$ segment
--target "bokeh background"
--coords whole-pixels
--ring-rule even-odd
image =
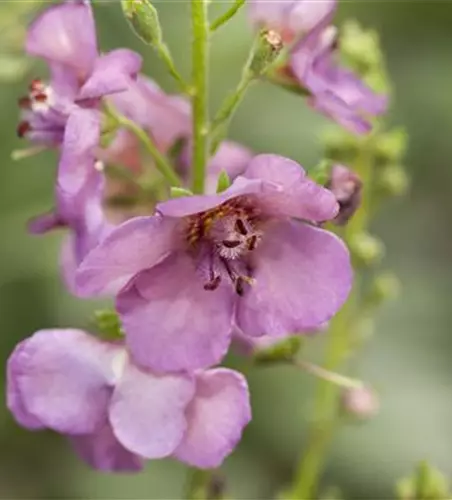
[[[452,336],[452,260],[452,166],[452,2],[431,0],[341,1],[339,21],[352,17],[379,31],[396,92],[390,122],[406,126],[411,140],[406,162],[412,181],[411,193],[402,200],[387,203],[372,229],[386,241],[387,253],[384,266],[397,272],[404,286],[400,299],[383,309],[377,319],[374,336],[359,358],[359,374],[378,388],[382,397],[380,414],[368,424],[344,426],[336,438],[323,483],[341,486],[344,498],[378,500],[394,498],[394,481],[409,473],[420,458],[430,460],[450,476],[452,469]],[[27,219],[51,207],[55,158],[50,152],[17,163],[10,160],[11,150],[22,146],[15,135],[18,113],[17,98],[25,93],[28,80],[41,72],[40,66],[34,66],[23,80],[0,84],[0,360],[2,367],[16,343],[38,329],[55,326],[86,326],[95,304],[71,298],[60,281],[57,265],[61,235],[34,238],[26,232]],[[186,469],[173,461],[150,462],[143,474],[136,476],[110,476],[93,472],[75,458],[65,440],[50,432],[29,433],[16,425],[2,403],[0,410],[0,499],[70,498],[97,499],[180,498]],[[270,498],[291,479],[295,459],[302,452],[314,383],[308,375],[287,368],[268,368],[251,371],[250,380],[254,417],[238,450],[224,465],[228,486],[232,498]],[[259,152],[276,152],[292,157],[308,167],[317,163],[322,154],[321,131],[328,122],[307,109],[300,99],[267,85],[253,87],[232,124],[231,136]],[[234,86],[250,45],[251,35],[244,11],[216,35],[212,52],[212,107],[218,106],[226,92]],[[101,43],[105,49],[123,45],[141,51],[146,57],[145,72],[169,91],[175,90],[161,63],[132,34],[122,18],[118,1],[95,5]],[[188,1],[162,0],[157,4],[166,36],[183,74],[189,74]],[[213,16],[226,8],[226,2],[212,1]],[[7,2],[1,2],[2,13],[10,8]],[[16,31],[19,27],[11,25],[5,28]]]

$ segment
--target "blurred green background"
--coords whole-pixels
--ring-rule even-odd
[[[381,390],[382,412],[367,425],[344,427],[336,438],[323,484],[340,486],[345,498],[379,500],[394,498],[393,485],[398,478],[409,473],[419,459],[429,459],[450,476],[452,468],[452,337],[449,330],[452,323],[452,242],[450,217],[452,213],[452,170],[449,165],[452,154],[452,2],[430,1],[341,1],[339,20],[354,17],[379,31],[396,92],[390,122],[407,126],[411,144],[406,161],[412,180],[412,192],[404,199],[386,204],[373,228],[384,240],[388,251],[384,266],[395,270],[404,285],[400,300],[384,308],[377,321],[374,337],[359,358],[359,373]],[[18,113],[16,99],[26,92],[27,82],[40,70],[35,67],[24,80],[0,87],[0,149],[2,157],[0,173],[0,351],[2,366],[16,343],[40,328],[60,326],[86,326],[93,303],[79,301],[68,294],[61,283],[57,268],[60,234],[41,238],[28,236],[25,223],[32,216],[51,207],[55,158],[50,152],[15,164],[8,158],[12,149],[23,146],[15,136]],[[2,405],[0,416],[0,498],[72,498],[95,499],[181,498],[185,469],[173,461],[150,462],[143,474],[135,476],[109,476],[91,471],[73,456],[66,440],[50,432],[31,433],[18,427]],[[238,450],[224,465],[231,498],[270,498],[290,480],[296,457],[302,452],[314,381],[309,376],[287,368],[268,368],[251,371],[250,380],[254,417]],[[306,108],[302,100],[272,87],[262,85],[252,88],[232,125],[231,136],[259,152],[277,152],[293,158],[308,167],[316,164],[322,155],[321,132],[327,121]],[[223,96],[236,82],[252,36],[243,12],[216,35],[212,52],[212,107],[218,106]],[[130,32],[122,18],[118,2],[106,2],[96,7],[101,45],[106,49],[122,45],[134,48],[146,56],[145,72],[168,90],[175,90],[161,63]],[[157,3],[166,37],[183,74],[188,74],[189,2],[168,0]],[[213,16],[227,8],[226,2],[212,1]]]

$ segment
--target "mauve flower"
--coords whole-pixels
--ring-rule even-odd
[[[217,363],[227,351],[234,325],[251,337],[266,335],[283,336],[316,328],[335,314],[348,296],[352,279],[349,254],[344,244],[333,234],[296,219],[318,222],[335,218],[339,207],[333,194],[306,177],[303,169],[294,161],[275,155],[259,155],[252,159],[243,175],[236,178],[230,188],[217,195],[202,195],[173,199],[157,205],[157,216],[134,218],[116,228],[88,255],[79,268],[76,279],[79,294],[90,296],[118,290],[117,305],[126,333],[126,340],[137,362],[158,372],[196,369]]]
[[[295,43],[290,53],[288,66],[283,71],[310,92],[309,104],[318,111],[330,117],[346,129],[358,134],[363,134],[371,131],[370,117],[380,115],[386,111],[388,102],[387,96],[377,94],[372,90],[353,72],[340,66],[336,59],[338,43],[337,29],[330,24],[334,15],[337,2],[330,0],[321,1],[301,0],[263,2],[255,0],[250,5],[251,20],[257,25],[279,30],[287,43]]]
[[[32,140],[46,145],[61,146],[62,154],[59,166],[58,182],[61,188],[68,193],[76,193],[92,174],[94,162],[93,151],[99,143],[100,131],[100,114],[98,110],[101,97],[126,90],[136,76],[141,66],[141,56],[127,49],[118,49],[102,55],[98,52],[94,19],[91,6],[88,2],[70,2],[51,6],[43,11],[29,27],[26,39],[26,50],[28,54],[42,58],[49,66],[51,77],[48,85],[39,80],[35,80],[31,83],[29,96],[19,100],[24,113],[18,129],[19,136],[27,136]]]
[[[31,233],[42,234],[54,229],[65,228],[70,232],[63,245],[61,262],[63,274],[66,283],[71,292],[75,294],[75,286],[74,282],[76,269],[88,253],[109,233],[113,226],[106,220],[102,206],[104,185],[103,177],[99,174],[91,179],[75,197],[67,197],[57,187],[56,192],[56,206],[54,210],[33,219],[28,226]]]
[[[362,195],[362,182],[358,175],[350,169],[340,164],[337,164],[332,166],[330,177],[326,185],[326,187],[332,191],[336,198],[340,207],[338,215],[334,218],[334,223],[341,225],[346,224],[360,206]]]
[[[251,418],[248,389],[244,376],[234,371],[220,368],[188,374],[184,373],[159,375],[135,366],[122,344],[101,341],[80,330],[70,329],[40,330],[18,345],[8,360],[7,371],[7,405],[20,425],[32,430],[48,428],[68,436],[80,457],[93,467],[106,471],[136,471],[142,467],[143,459],[154,459],[172,456],[190,465],[201,468],[217,468],[239,441],[244,428]]]

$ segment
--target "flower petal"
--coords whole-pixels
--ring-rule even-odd
[[[135,472],[140,471],[143,467],[143,459],[137,455],[124,448],[114,435],[110,425],[106,424],[103,428],[94,434],[75,436],[71,437],[70,439],[76,452],[87,464],[96,469],[106,472]]]
[[[339,208],[336,198],[331,192],[306,177],[303,168],[296,162],[278,155],[264,154],[253,157],[243,176],[249,179],[261,179],[267,187],[259,197],[259,203],[265,211],[274,215],[289,216],[314,221],[325,221],[335,217]]]
[[[301,223],[280,221],[267,231],[264,239],[256,254],[255,269],[253,275],[256,282],[238,302],[237,309],[237,324],[246,335],[257,336],[266,335],[283,336],[318,328],[338,311],[347,298],[352,285],[352,271],[349,254],[343,242],[332,233]]]
[[[187,426],[185,414],[185,409],[193,397],[195,389],[194,379],[187,375],[178,374],[159,376],[141,370],[130,362],[126,368],[124,373],[114,392],[110,408],[109,417],[114,434],[124,447],[146,458],[159,458],[171,455],[181,441]]]
[[[41,330],[28,339],[24,340],[14,352],[9,361],[12,388],[17,390],[24,408],[44,426],[65,434],[82,434],[95,432],[105,421],[107,406],[111,391],[108,385],[112,382],[111,357],[115,347],[99,341],[80,330],[71,330]]]
[[[193,466],[201,468],[212,468],[220,466],[226,456],[230,454],[240,440],[243,429],[251,419],[251,412],[248,387],[246,380],[241,374],[232,370],[220,368],[204,372],[197,375],[196,394],[187,411],[188,428],[183,441],[176,451],[175,456],[179,459]]]
[[[29,54],[43,58],[51,62],[56,62],[64,64],[76,71],[80,79],[84,79],[91,70],[97,55],[97,46],[94,20],[91,5],[84,3],[67,3],[51,6],[39,15],[31,25],[28,31],[26,42],[26,50]]]
[[[127,90],[140,69],[142,62],[141,56],[131,50],[125,49],[116,49],[100,57],[96,61],[92,74],[80,90],[78,96],[78,100],[102,98],[102,97],[110,94]]]
[[[167,256],[174,248],[177,235],[177,221],[169,220],[159,216],[144,216],[131,219],[116,228],[107,236],[89,253],[80,266],[76,276],[77,292],[83,296],[90,296],[117,292],[135,275],[141,271],[157,264]]]
[[[94,166],[95,162],[94,150],[98,144],[100,136],[100,117],[97,111],[87,109],[77,108],[70,114],[65,130],[61,156],[59,164],[57,184],[59,189],[68,197],[76,196],[89,183],[100,175]]]
[[[262,190],[262,183],[260,179],[246,179],[242,177],[238,177],[229,188],[220,194],[204,195],[199,195],[170,199],[157,205],[157,211],[165,216],[172,217],[182,217],[198,213],[212,209],[231,199],[241,196],[260,193]]]
[[[232,288],[227,285],[220,285],[215,291],[206,291],[191,257],[182,253],[172,255],[157,266],[138,275],[118,297],[117,309],[121,317],[126,334],[126,341],[137,363],[158,372],[192,370],[212,365],[220,361],[227,351],[230,341],[234,303]]]
[[[19,424],[31,430],[41,429],[45,427],[38,418],[37,418],[28,411],[24,403],[17,381],[17,375],[20,370],[20,360],[22,356],[22,352],[26,345],[24,341],[15,347],[15,349],[8,360],[7,365],[7,406]]]

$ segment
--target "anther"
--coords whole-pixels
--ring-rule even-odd
[[[20,122],[17,128],[17,135],[21,138],[23,138],[27,132],[29,132],[31,129],[30,123],[26,121],[21,121],[23,122]]]
[[[247,241],[247,247],[249,251],[254,251],[257,245],[257,237],[256,235],[252,235]]]
[[[25,96],[18,99],[18,104],[20,108],[25,109],[30,109],[31,107],[31,100],[30,98]]]
[[[208,282],[204,284],[204,289],[207,291],[212,291],[217,289],[220,284],[221,280],[221,276],[218,275]]]
[[[38,102],[46,102],[48,97],[44,92],[39,92],[33,96],[33,99]]]
[[[235,230],[244,236],[248,234],[248,231],[244,223],[241,219],[237,219],[235,223]]]
[[[29,86],[29,90],[32,92],[38,92],[42,90],[43,89],[43,85],[42,80],[38,79],[33,79],[35,80],[32,80]]]
[[[238,247],[241,243],[240,241],[236,240],[223,240],[222,243],[223,246],[230,249]]]
[[[243,284],[244,282],[242,278],[240,277],[239,276],[236,280],[235,285],[235,291],[239,296],[243,296],[244,292]]]

